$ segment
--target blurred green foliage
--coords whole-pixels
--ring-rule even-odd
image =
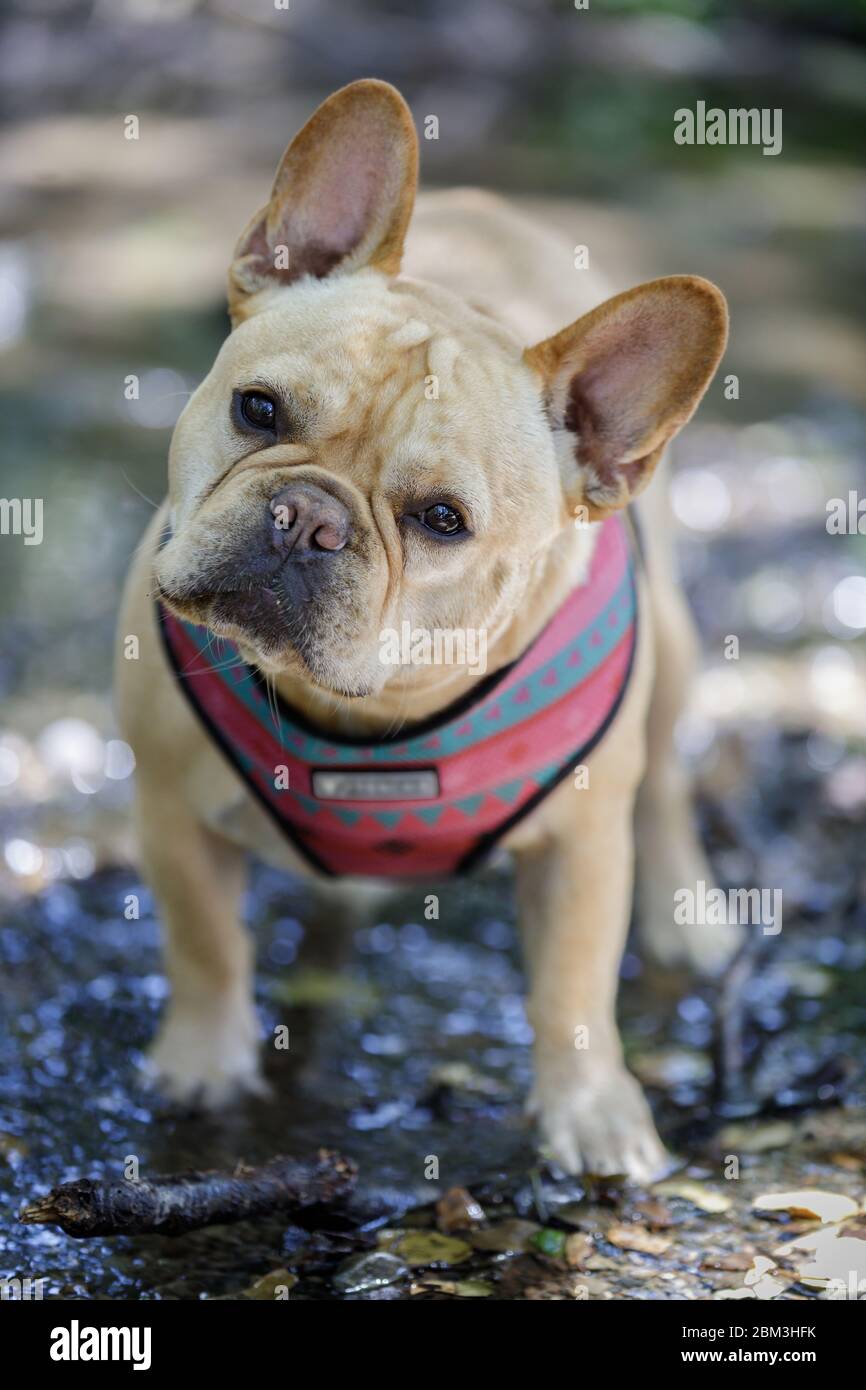
[[[744,19],[760,22],[787,23],[808,28],[813,26],[866,34],[866,0],[832,0],[832,4],[823,4],[814,0],[602,0],[589,0],[589,9],[606,15],[665,14],[705,23]],[[554,8],[561,10],[575,8],[574,0],[554,0]]]

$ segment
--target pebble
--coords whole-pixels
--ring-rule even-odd
[[[362,1292],[394,1284],[409,1274],[409,1268],[403,1261],[390,1253],[379,1251],[370,1251],[352,1257],[342,1265],[333,1280],[334,1287],[344,1293]]]

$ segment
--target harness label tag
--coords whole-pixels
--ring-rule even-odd
[[[438,771],[429,768],[406,770],[313,770],[311,775],[313,794],[320,799],[390,801],[436,799],[440,793]]]

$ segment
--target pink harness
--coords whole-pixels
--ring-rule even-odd
[[[489,849],[587,756],[611,723],[627,688],[636,641],[635,565],[627,524],[618,516],[602,522],[587,581],[573,591],[518,661],[481,682],[468,696],[406,734],[367,741],[331,735],[312,727],[299,712],[280,700],[275,713],[269,705],[261,674],[241,662],[233,643],[223,640],[217,653],[209,630],[180,620],[160,605],[159,616],[168,657],[186,697],[240,776],[287,837],[313,866],[332,875],[436,878],[474,867]]]

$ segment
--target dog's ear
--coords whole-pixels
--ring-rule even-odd
[[[398,271],[416,189],[418,155],[417,138],[410,111],[398,90],[385,82],[365,78],[335,92],[317,110],[288,147],[279,166],[268,205],[253,218],[239,240],[229,275],[229,308],[234,323],[250,313],[252,296],[271,285],[288,285],[308,274],[317,278],[370,266],[392,275]]]
[[[723,295],[713,284],[698,277],[676,276],[648,282],[609,300],[561,332],[526,351],[523,359],[541,377],[548,418],[561,443],[558,452],[566,472],[565,491],[571,507],[585,506],[588,520],[598,520],[631,501],[649,481],[664,447],[691,416],[710,381],[724,349],[727,335],[727,310]]]

